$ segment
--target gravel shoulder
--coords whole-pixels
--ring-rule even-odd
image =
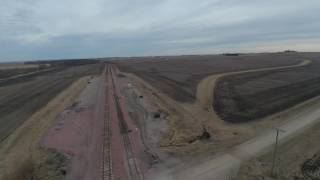
[[[42,141],[44,149],[53,149],[65,155],[71,161],[70,166],[67,172],[67,178],[80,180],[91,179],[101,179],[101,170],[103,155],[102,149],[103,149],[103,137],[105,114],[105,81],[104,76],[100,76],[91,79],[88,81],[87,85],[73,104],[63,111],[56,120],[54,124],[46,134]]]

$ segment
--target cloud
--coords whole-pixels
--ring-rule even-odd
[[[288,41],[302,44],[293,46],[301,49],[317,49],[320,36],[318,32],[320,28],[319,13],[320,2],[316,0],[303,1],[293,0],[284,0],[280,1],[274,0],[264,1],[248,0],[244,1],[228,0],[204,0],[200,1],[188,0],[109,0],[66,0],[62,1],[44,0],[1,0],[0,13],[0,60],[48,59],[55,58],[75,58],[117,56],[128,56],[174,54],[212,53],[225,52],[229,50],[250,51],[255,51],[264,47],[266,51],[275,49],[272,44],[279,49],[289,46]]]

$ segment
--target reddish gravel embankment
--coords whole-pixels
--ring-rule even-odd
[[[56,124],[47,134],[43,140],[44,147],[55,149],[68,156],[71,160],[70,168],[67,172],[68,179],[82,180],[101,179],[107,180],[112,179],[143,179],[147,170],[147,155],[145,152],[145,147],[142,141],[139,128],[130,117],[126,108],[126,101],[124,97],[121,93],[123,88],[127,88],[127,83],[118,78],[119,71],[113,66],[107,66],[106,72],[102,77],[93,79],[91,81],[75,103],[61,114],[57,120]]]
[[[127,84],[126,84],[118,78],[119,71],[114,67],[109,69],[108,73],[109,81],[108,91],[111,92],[108,94],[114,96],[109,98],[110,116],[111,116],[113,136],[112,135],[113,171],[113,175],[115,179],[123,177],[123,167],[126,167],[127,175],[128,176],[133,179],[144,179],[144,175],[147,169],[146,157],[145,152],[145,148],[141,139],[140,130],[130,117],[126,108],[126,102],[124,97],[121,93],[121,89],[127,88]]]
[[[55,126],[48,133],[45,137],[43,143],[45,147],[55,149],[65,154],[71,158],[71,164],[70,171],[67,176],[71,179],[83,180],[94,179],[102,179],[102,174],[101,170],[102,160],[103,131],[105,103],[105,83],[104,78],[96,78],[91,81],[87,88],[83,91],[78,100],[78,101],[64,111],[60,116]]]

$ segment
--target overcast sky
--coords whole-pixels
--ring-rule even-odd
[[[320,0],[269,0],[265,1],[257,0],[128,0],[0,0],[0,61],[35,59],[79,58],[117,56],[173,55],[178,54],[208,54],[237,51],[246,52],[273,51],[292,49],[307,51],[320,51]]]

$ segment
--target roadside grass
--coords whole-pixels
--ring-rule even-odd
[[[297,180],[308,179],[303,176],[301,168],[303,164],[306,160],[311,159],[316,155],[320,154],[320,146],[319,142],[320,136],[320,122],[298,136],[284,143],[279,145],[278,148],[275,164],[274,174],[271,175],[272,162],[273,154],[273,149],[267,153],[261,156],[244,163],[241,167],[239,171],[237,179],[242,180],[269,179],[271,180],[276,179],[286,180],[291,179]]]
[[[39,154],[41,154],[41,158],[34,156],[34,158],[30,152],[25,158],[23,155],[19,156],[16,156],[16,159],[13,159],[15,168],[7,169],[2,178],[4,180],[44,180],[42,179],[58,180],[62,179],[66,176],[69,160],[68,158],[60,153],[50,150],[39,149],[35,151]]]
[[[17,162],[16,169],[13,170],[15,171],[10,172],[6,172],[4,176],[3,175],[3,180],[34,180],[38,179],[35,174],[35,169],[33,161],[32,162],[31,158],[28,158],[28,159],[22,162],[18,163]]]

